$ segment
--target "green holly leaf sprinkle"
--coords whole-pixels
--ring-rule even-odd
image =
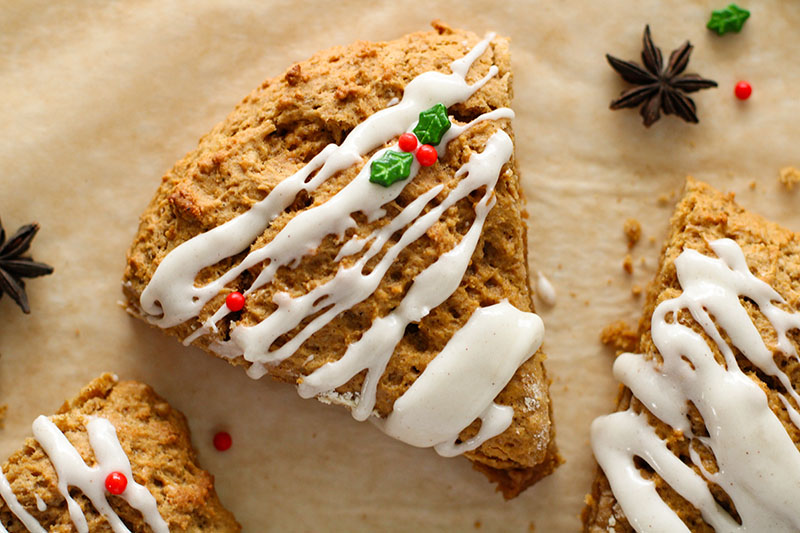
[[[717,32],[720,35],[730,32],[740,32],[745,22],[750,17],[750,11],[739,7],[735,4],[731,4],[724,9],[713,11],[710,19],[707,24],[707,28]]]
[[[419,121],[413,130],[420,143],[435,146],[440,143],[444,133],[448,131],[451,125],[447,115],[447,109],[443,104],[439,103],[429,109],[424,111],[419,114]]]
[[[370,174],[370,181],[386,187],[390,186],[396,182],[408,178],[410,174],[410,168],[414,157],[411,153],[391,151],[386,151],[382,156],[371,163]]]

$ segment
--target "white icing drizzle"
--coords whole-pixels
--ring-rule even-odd
[[[11,512],[17,517],[28,530],[33,533],[47,533],[33,516],[29,514],[17,499],[4,473],[0,469],[0,496],[6,504]],[[5,527],[0,531],[5,532]]]
[[[356,224],[349,214],[362,210],[371,221],[383,215],[381,206],[397,197],[419,169],[419,162],[413,161],[410,177],[387,188],[377,187],[368,180],[369,163],[382,155],[383,151],[376,152],[358,176],[341,191],[321,206],[301,213],[291,219],[280,233],[265,246],[249,253],[245,259],[216,280],[202,287],[195,287],[195,280],[200,270],[243,251],[261,235],[273,219],[292,203],[301,190],[311,192],[332,175],[361,161],[363,155],[404,132],[416,121],[420,112],[440,102],[447,107],[467,99],[498,72],[494,65],[485,77],[470,86],[464,78],[470,66],[488,47],[494,34],[490,34],[462,58],[451,63],[452,75],[431,71],[417,76],[405,88],[402,100],[398,104],[378,111],[353,129],[340,146],[330,145],[298,172],[280,182],[265,199],[255,204],[250,210],[211,230],[186,241],[173,250],[162,260],[140,298],[142,308],[159,327],[171,327],[197,316],[204,306],[227,285],[247,269],[270,258],[270,264],[263,269],[245,295],[268,283],[280,266],[296,264],[302,256],[316,248],[325,236],[332,233],[341,235]],[[224,305],[212,318],[214,323],[227,314]],[[438,149],[443,150],[446,144],[443,139]],[[316,169],[316,174],[306,183]]]
[[[398,308],[388,315],[377,319],[358,341],[350,345],[342,358],[335,362],[324,365],[305,378],[298,387],[301,397],[308,398],[343,385],[364,369],[368,370],[361,392],[359,406],[351,411],[355,419],[364,420],[371,414],[374,407],[377,385],[396,346],[403,337],[407,325],[420,320],[429,313],[431,309],[443,303],[456,290],[464,275],[481,233],[485,219],[494,203],[491,199],[500,169],[510,156],[513,149],[512,140],[503,132],[498,132],[490,138],[484,152],[472,156],[467,164],[458,173],[467,175],[437,208],[428,213],[432,220],[437,220],[442,212],[477,188],[484,186],[488,188],[476,208],[476,219],[458,245],[441,257],[417,276]],[[374,272],[381,268],[386,271],[388,264],[376,266]],[[423,231],[430,225],[425,224]]]
[[[47,507],[47,506],[43,499],[37,494],[36,493],[35,498],[37,509],[41,512],[42,512],[46,511]]]
[[[466,176],[440,204],[421,217],[422,210],[442,189],[438,185],[413,201],[387,225],[372,234],[372,244],[365,254],[351,267],[340,269],[334,278],[299,297],[293,298],[286,293],[277,293],[273,299],[279,308],[257,325],[248,327],[238,326],[231,331],[231,342],[243,350],[245,359],[253,363],[247,373],[252,377],[260,377],[267,371],[265,364],[282,361],[293,354],[305,340],[340,313],[371,295],[399,254],[410,244],[422,236],[441,216],[444,211],[479,187],[487,186],[482,212],[474,225],[480,226],[470,240],[472,247],[456,249],[464,256],[462,274],[458,278],[442,268],[437,269],[437,276],[427,276],[424,285],[432,286],[448,278],[455,283],[447,296],[456,289],[475,247],[484,220],[489,211],[486,206],[501,168],[511,155],[513,143],[505,132],[498,131],[488,141],[484,152],[472,156],[470,160],[458,173]],[[327,308],[324,312],[318,316],[288,342],[276,350],[267,351],[276,338],[294,328],[305,318]],[[368,275],[362,272],[368,261],[378,254],[392,235],[410,223],[399,240],[388,250]]]
[[[657,418],[708,447],[715,456],[719,471],[713,474],[705,469],[695,449],[691,448],[691,461],[703,472],[701,476],[675,456],[648,423],[645,415],[628,410],[596,419],[591,427],[594,454],[609,480],[615,496],[636,531],[669,532],[689,531],[677,514],[660,498],[653,483],[642,478],[632,459],[637,456],[645,460],[670,486],[695,506],[716,531],[790,532],[800,530],[800,453],[776,414],[770,409],[765,392],[738,367],[733,351],[720,334],[724,330],[740,353],[766,374],[778,378],[788,396],[798,399],[787,375],[774,363],[773,354],[738,299],[743,296],[753,301],[775,329],[778,350],[790,357],[799,357],[786,333],[800,327],[800,313],[789,313],[774,305],[785,301],[774,289],[751,274],[741,248],[729,238],[710,243],[718,258],[707,257],[694,250],[686,250],[674,261],[683,292],[677,297],[660,303],[653,314],[651,329],[653,341],[662,357],[662,365],[636,354],[622,354],[614,363],[614,373]],[[741,519],[741,526],[715,502],[705,481],[715,482],[728,493]],[[678,321],[678,312],[688,310],[722,354],[726,365],[718,364],[705,338]],[[691,400],[705,421],[709,436],[694,436],[688,418],[688,404]],[[786,397],[781,397],[795,426],[799,418]]]
[[[540,300],[550,307],[555,306],[557,294],[554,287],[548,278],[540,271],[537,272],[536,292]]]
[[[492,401],[511,379],[517,370],[541,345],[544,329],[541,319],[535,314],[521,311],[504,300],[498,304],[476,310],[464,326],[458,330],[440,353],[435,357],[407,391],[394,403],[393,410],[380,427],[388,434],[409,444],[420,447],[434,446],[438,454],[452,456],[477,448],[484,441],[501,433],[510,425],[514,412],[511,407],[498,405]],[[482,424],[477,436],[459,444],[454,443],[461,432],[477,418],[481,418]]]
[[[373,412],[378,381],[409,323],[417,322],[452,295],[460,284],[478,242],[485,220],[494,204],[494,189],[501,171],[513,153],[513,141],[502,129],[490,136],[482,153],[475,153],[455,175],[462,178],[438,205],[423,211],[444,189],[443,185],[434,186],[403,208],[391,221],[365,238],[354,237],[343,243],[335,261],[362,253],[350,267],[341,265],[333,278],[296,297],[282,291],[272,297],[277,309],[255,325],[231,324],[230,340],[212,342],[211,349],[227,359],[240,356],[251,363],[247,372],[251,378],[261,378],[271,366],[292,356],[306,340],[337,316],[372,295],[391,266],[407,246],[423,236],[441,217],[445,211],[477,189],[486,189],[475,209],[476,217],[461,241],[418,275],[399,306],[388,315],[377,319],[340,360],[324,365],[298,383],[299,395],[348,404],[355,419],[366,420]],[[244,294],[248,295],[271,282],[279,266],[296,267],[305,255],[313,252],[327,235],[343,235],[357,224],[351,215],[362,211],[371,222],[385,216],[382,206],[396,198],[421,168],[415,159],[409,178],[384,189],[369,181],[370,163],[396,144],[373,154],[353,180],[325,202],[297,214],[265,245],[249,252],[242,262],[205,286],[195,287],[195,279],[202,269],[245,250],[294,199],[299,190],[311,192],[329,177],[362,161],[364,155],[414,127],[419,113],[439,102],[448,107],[469,98],[499,71],[492,65],[487,75],[472,85],[466,82],[467,71],[494,38],[492,33],[450,66],[453,73],[425,72],[407,84],[402,99],[371,116],[353,130],[340,146],[330,145],[301,170],[280,182],[270,194],[247,212],[178,246],[163,259],[139,301],[152,322],[168,328],[197,316],[202,308],[245,270],[261,263],[266,265]],[[518,311],[506,302],[477,311],[429,366],[394,407],[401,413],[419,413],[429,409],[422,425],[410,424],[408,415],[391,416],[384,427],[389,434],[417,446],[435,446],[440,454],[451,456],[474,448],[507,428],[513,417],[513,409],[492,403],[519,366],[535,352],[541,342],[542,326],[538,316]],[[481,121],[513,118],[513,111],[504,108],[489,112],[464,125],[453,124],[436,148],[441,157],[448,143]],[[186,345],[216,329],[216,323],[230,313],[224,304],[184,341]],[[337,395],[334,390],[364,370],[368,371],[360,394]],[[460,432],[478,418],[483,422],[479,433],[467,443],[454,444]],[[280,348],[269,350],[275,341],[313,315],[313,319]],[[399,239],[383,255],[366,275],[365,266],[380,254],[391,237],[401,231]],[[463,383],[436,369],[448,368],[458,359]],[[512,323],[529,329],[514,335],[490,329]],[[464,383],[470,383],[470,400],[447,401],[465,394]],[[434,428],[447,412],[446,423]]]
[[[77,451],[55,424],[46,417],[40,416],[33,422],[33,434],[51,461],[58,477],[58,490],[66,500],[71,520],[79,533],[88,533],[88,524],[85,516],[79,505],[69,493],[69,487],[76,487],[89,499],[96,510],[104,516],[115,533],[125,533],[130,531],[109,505],[104,487],[105,478],[112,472],[121,472],[129,480],[126,489],[120,496],[133,508],[141,512],[145,522],[156,533],[168,533],[168,526],[159,513],[155,499],[146,488],[134,480],[130,463],[117,438],[115,428],[108,420],[98,417],[90,417],[86,427],[97,464],[89,468]],[[19,504],[5,476],[0,471],[0,494],[13,514],[33,533],[42,533],[46,530]],[[47,509],[46,505],[37,495],[36,501],[39,512]]]

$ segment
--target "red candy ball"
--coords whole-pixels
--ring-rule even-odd
[[[437,161],[438,155],[436,150],[433,146],[429,145],[422,145],[417,151],[416,156],[419,163],[423,166],[431,166]]]
[[[108,492],[114,495],[120,495],[125,491],[128,481],[124,474],[115,471],[108,475],[105,480],[105,487]]]
[[[735,94],[738,99],[742,100],[746,100],[751,96],[752,92],[752,86],[746,81],[739,81],[735,87]]]
[[[416,136],[412,133],[404,133],[399,137],[398,144],[399,148],[405,152],[412,152],[417,146],[418,142]]]
[[[242,310],[244,306],[245,302],[245,298],[240,292],[236,291],[229,294],[226,298],[226,305],[231,311],[236,312]]]
[[[225,451],[231,448],[232,444],[232,438],[230,434],[226,432],[222,431],[215,434],[213,438],[213,443],[215,448],[219,451]]]

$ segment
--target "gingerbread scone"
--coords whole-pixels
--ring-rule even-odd
[[[586,532],[673,532],[754,531],[787,532],[800,530],[800,411],[800,360],[798,354],[800,315],[800,236],[738,206],[731,195],[721,194],[706,184],[689,179],[672,220],[656,278],[649,288],[637,354],[623,353],[614,363],[614,376],[624,384],[616,413],[597,419],[591,427],[592,447],[600,469],[583,515]]]
[[[23,447],[6,461],[0,474],[0,531],[19,532],[69,531],[88,532],[238,532],[241,528],[229,511],[222,507],[214,488],[213,477],[198,466],[185,418],[145,384],[132,381],[118,382],[115,376],[106,373],[83,388],[78,396],[67,403],[52,417],[39,416],[33,423],[33,438],[27,439]]]
[[[412,445],[435,448],[442,456],[465,454],[511,498],[559,465],[542,351],[543,325],[534,313],[528,278],[523,200],[513,152],[510,63],[507,39],[485,38],[435,22],[435,30],[381,43],[360,42],[323,51],[255,90],[189,154],[169,171],[143,217],[129,256],[123,284],[131,312],[183,340],[244,368],[253,379],[265,375],[297,385],[301,395],[348,406],[358,421],[373,417],[386,433]]]

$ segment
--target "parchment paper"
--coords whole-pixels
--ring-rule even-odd
[[[28,282],[32,314],[25,317],[6,296],[0,302],[0,401],[11,409],[0,436],[0,457],[19,447],[36,415],[52,412],[89,380],[106,370],[148,382],[188,417],[203,465],[216,476],[219,495],[248,531],[571,531],[578,530],[580,509],[594,471],[588,438],[590,420],[613,408],[616,386],[609,372],[614,354],[597,340],[602,327],[618,317],[636,323],[642,304],[630,291],[652,277],[674,198],[687,173],[737,194],[741,204],[799,231],[798,193],[786,192],[776,181],[780,167],[799,164],[800,3],[784,0],[741,2],[753,12],[742,33],[719,37],[704,28],[711,9],[725,7],[726,1],[572,0],[524,2],[396,0],[392,2],[186,1],[68,2],[7,0],[0,2],[0,215],[8,232],[34,219],[43,227],[32,248],[34,258],[55,265],[55,275]],[[567,461],[554,475],[507,504],[464,459],[448,459],[395,442],[367,424],[358,424],[343,410],[300,399],[293,388],[265,380],[253,382],[241,372],[127,316],[118,305],[125,252],[161,175],[256,85],[317,50],[357,40],[384,40],[422,29],[435,17],[479,33],[492,30],[511,37],[515,80],[516,148],[529,204],[530,267],[548,275],[560,293],[555,308],[537,307],[544,320],[559,445]],[[627,86],[606,64],[603,53],[638,59],[645,22],[665,56],[688,37],[696,47],[688,69],[718,81],[721,87],[696,94],[700,124],[695,127],[668,116],[647,131],[635,111],[610,112],[608,102]],[[633,250],[635,273],[627,276],[620,267],[627,249],[621,226],[631,216],[642,222],[644,238]],[[233,434],[234,447],[224,454],[212,450],[211,435],[221,427]],[[748,79],[755,89],[750,101],[738,102],[732,92],[737,80]]]

